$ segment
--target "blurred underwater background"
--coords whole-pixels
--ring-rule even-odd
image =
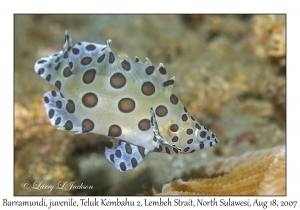
[[[14,162],[14,195],[154,195],[159,193],[177,195],[285,195],[286,100],[286,15],[213,15],[207,14],[165,15],[23,15],[14,15]],[[73,40],[73,45],[81,40],[105,45],[108,38],[113,40],[111,48],[114,53],[133,58],[137,55],[143,63],[147,56],[156,67],[162,61],[170,77],[174,75],[176,79],[173,91],[196,119],[202,124],[208,127],[218,135],[220,142],[211,148],[184,155],[169,155],[162,153],[151,153],[134,169],[123,173],[118,171],[104,156],[104,147],[110,138],[90,133],[77,135],[69,131],[60,131],[50,124],[43,103],[43,93],[58,89],[41,78],[34,72],[33,67],[37,59],[47,56],[62,49],[65,30],[69,32]],[[63,182],[93,186],[92,189],[52,190],[38,190],[24,186],[26,180],[31,186],[40,184],[56,186]],[[238,183],[226,188],[226,183]]]

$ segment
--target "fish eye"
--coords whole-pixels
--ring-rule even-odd
[[[204,141],[206,137],[207,138],[209,134],[209,129],[201,129],[201,130],[197,128],[196,129],[195,134],[195,138],[200,141]]]
[[[194,138],[198,140],[201,140],[200,135],[200,130],[197,128],[196,127],[194,134]]]

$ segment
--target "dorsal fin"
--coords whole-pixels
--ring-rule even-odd
[[[65,37],[63,47],[63,52],[66,53],[64,52],[69,52],[72,46],[72,40],[67,30],[65,32]]]
[[[63,46],[63,50],[62,50],[47,57],[45,57],[40,59],[35,63],[34,68],[35,72],[52,84],[54,85],[60,90],[64,80],[65,80],[67,76],[69,76],[74,73],[70,71],[68,61],[69,63],[69,53],[71,49],[72,45],[72,40],[70,36],[67,31],[65,33],[65,37]]]
[[[59,88],[60,89],[66,79],[71,78],[72,74],[81,73],[83,69],[87,66],[91,68],[99,69],[98,74],[100,76],[106,76],[111,77],[115,72],[120,72],[125,76],[127,80],[132,80],[143,84],[146,82],[151,82],[158,89],[166,91],[171,91],[175,81],[175,77],[168,79],[167,72],[163,64],[161,63],[155,68],[150,60],[147,57],[145,63],[142,63],[139,58],[135,55],[135,61],[132,61],[127,55],[125,59],[123,57],[114,55],[110,48],[112,41],[107,39],[107,45],[102,45],[86,42],[80,42],[72,47],[72,39],[66,30],[65,37],[63,46],[63,50],[46,58],[42,58],[35,63],[34,70],[42,77]]]
[[[121,65],[115,64],[117,68],[126,70],[128,72],[123,72],[126,77],[133,80],[138,81],[142,84],[149,81],[153,83],[154,84],[156,88],[163,90],[170,91],[172,88],[174,83],[175,77],[172,77],[169,81],[168,79],[167,72],[162,63],[159,64],[156,68],[153,66],[151,61],[147,58],[146,59],[145,63],[142,63],[140,59],[136,56],[135,57],[135,62],[133,62],[127,55],[125,59],[119,55],[119,64]],[[124,64],[129,64],[130,68],[124,68]]]

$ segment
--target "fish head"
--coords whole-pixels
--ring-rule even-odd
[[[171,151],[173,150],[182,153],[191,153],[195,151],[200,150],[211,147],[219,142],[218,136],[208,128],[202,125],[196,120],[190,114],[184,106],[184,111],[177,117],[175,117],[163,126],[158,126],[155,115],[153,111],[152,112],[151,123],[155,139],[157,139],[159,149],[156,151],[165,152]]]
[[[168,141],[171,143],[176,144],[178,148],[180,148],[182,153],[191,153],[195,151],[200,150],[211,147],[219,142],[218,136],[208,128],[202,125],[196,120],[191,116],[189,112],[187,112],[181,116],[179,123],[170,125],[168,132],[168,137],[169,135]]]

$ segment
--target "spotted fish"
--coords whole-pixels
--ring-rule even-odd
[[[172,91],[175,77],[168,78],[166,70],[162,62],[155,68],[149,59],[143,64],[136,55],[134,62],[127,55],[125,59],[120,56],[116,57],[111,50],[112,41],[108,40],[106,46],[87,42],[80,42],[73,46],[71,36],[66,32],[62,50],[48,57],[37,60],[34,67],[36,73],[57,87],[59,91],[50,91],[44,94],[44,104],[51,123],[60,129],[73,131],[77,134],[88,132],[104,135],[112,137],[105,150],[105,157],[113,163],[118,170],[125,171],[135,168],[150,151],[172,154],[192,153],[197,150],[211,147],[219,142],[218,137],[210,130],[195,120]]]

